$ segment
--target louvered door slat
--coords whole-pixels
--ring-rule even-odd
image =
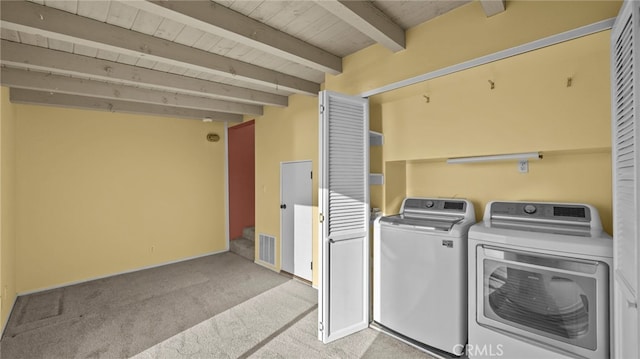
[[[638,343],[640,315],[638,311],[639,279],[638,275],[640,255],[638,242],[639,228],[638,222],[639,210],[639,161],[638,152],[639,118],[638,87],[640,83],[638,52],[640,48],[639,28],[640,6],[637,1],[625,1],[612,30],[611,72],[612,86],[612,154],[613,179],[614,251],[614,326],[613,330],[616,335],[614,343],[616,358],[626,358],[637,357],[640,353],[640,347]]]
[[[369,261],[369,222],[368,163],[369,150],[368,115],[368,100],[324,91],[320,94],[321,104],[320,130],[321,158],[319,162],[319,206],[324,222],[320,224],[321,234],[321,241],[319,250],[321,267],[319,278],[319,338],[327,343],[368,327]]]
[[[330,97],[327,108],[329,112],[329,171],[328,184],[330,195],[329,202],[330,210],[327,217],[329,228],[329,237],[334,237],[342,235],[346,235],[350,232],[356,233],[365,231],[366,219],[366,211],[362,209],[366,206],[366,192],[363,185],[368,175],[366,168],[367,136],[362,135],[369,130],[364,128],[363,118],[364,110],[362,105],[343,102]],[[341,199],[334,203],[332,199]]]
[[[618,125],[617,134],[619,136],[627,132],[628,131],[632,131],[633,121],[632,122],[633,117],[631,113],[633,109],[632,110],[632,106],[628,106],[628,107],[623,113],[622,110],[619,114],[620,118],[620,121],[618,121]]]
[[[626,238],[638,238],[634,225],[629,225],[628,221],[637,221],[637,209],[634,205],[635,198],[636,166],[637,146],[636,142],[637,120],[635,116],[637,101],[634,95],[634,77],[635,73],[633,53],[633,21],[631,17],[625,24],[619,39],[616,43],[615,85],[614,100],[615,111],[614,126],[614,145],[615,149],[614,164],[614,172],[617,177],[614,194],[618,210],[615,217],[617,236],[616,254],[618,259],[616,269],[630,283],[637,283],[637,240],[630,240]],[[637,296],[637,288],[630,288],[631,292]]]

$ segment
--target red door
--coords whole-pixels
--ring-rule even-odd
[[[228,133],[229,145],[228,143],[229,191],[229,234],[231,239],[241,237],[243,228],[248,227],[254,227],[255,221],[255,119],[229,128]]]

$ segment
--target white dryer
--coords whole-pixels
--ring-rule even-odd
[[[466,354],[471,358],[610,358],[610,314],[613,248],[612,238],[603,231],[598,211],[590,205],[561,203],[497,202],[487,204],[483,221],[471,227],[469,234],[469,342]]]
[[[400,214],[378,218],[374,224],[373,268],[374,272],[374,309],[373,318],[375,322],[391,332],[413,341],[445,352],[461,355],[467,340],[467,233],[471,225],[475,223],[474,205],[465,199],[407,198],[403,201]]]

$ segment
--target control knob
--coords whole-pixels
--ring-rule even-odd
[[[526,204],[524,208],[524,212],[527,214],[534,214],[537,210],[537,209],[534,205],[530,204]]]

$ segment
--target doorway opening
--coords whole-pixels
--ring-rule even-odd
[[[228,133],[228,175],[229,197],[229,228],[230,250],[254,262],[255,256],[255,119],[229,128]]]

